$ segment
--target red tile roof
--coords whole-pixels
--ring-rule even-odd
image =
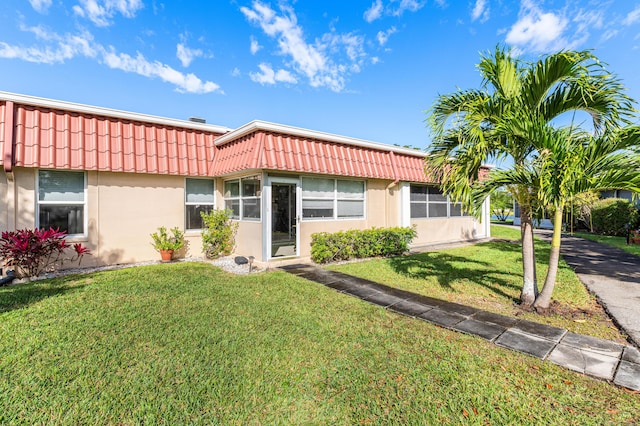
[[[384,179],[420,182],[427,182],[423,164],[425,154],[420,151],[390,146],[336,135],[262,122],[253,122],[217,139],[218,152],[214,161],[213,170],[218,174],[223,175],[250,169],[260,169]]]
[[[429,182],[424,172],[424,152],[326,133],[259,121],[254,121],[233,131],[224,127],[150,116],[0,92],[0,161],[7,172],[14,166],[44,168],[166,174],[193,176],[220,176],[250,170],[271,170],[417,182]]]
[[[8,99],[0,103],[0,152],[4,153],[2,160],[5,170],[13,166],[64,169],[184,175],[191,176],[207,176],[216,150],[214,140],[227,129],[216,126],[209,126],[178,120],[165,119],[90,107],[77,106],[76,110],[56,108],[57,102],[51,101],[52,107],[29,102],[18,103],[24,99],[17,96],[17,102]]]

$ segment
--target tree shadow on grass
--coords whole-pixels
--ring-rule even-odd
[[[87,284],[75,285],[71,285],[72,282],[78,280],[78,276],[70,275],[70,276],[26,283],[16,284],[4,287],[0,287],[0,313],[8,312],[17,309],[21,309],[45,299],[52,297],[77,291],[83,288]]]
[[[395,272],[407,277],[420,280],[435,278],[440,286],[453,292],[460,292],[454,286],[454,282],[458,280],[464,280],[485,288],[500,296],[517,302],[521,285],[508,280],[507,277],[512,277],[513,273],[506,270],[497,269],[495,262],[476,259],[470,257],[455,255],[447,251],[436,251],[391,258],[387,261]],[[477,245],[490,252],[496,251],[491,257],[499,261],[504,257],[504,253],[513,253],[521,251],[519,244],[510,242],[489,242]]]

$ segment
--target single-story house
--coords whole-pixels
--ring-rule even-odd
[[[260,121],[253,121],[236,129],[208,124],[199,119],[178,120],[15,94],[0,92],[0,214],[0,230],[53,226],[67,231],[71,240],[83,242],[94,253],[83,264],[116,264],[158,259],[149,235],[161,226],[184,228],[188,245],[186,256],[201,256],[201,212],[217,208],[230,209],[239,224],[236,240],[236,252],[260,261],[309,256],[311,237],[314,232],[397,226],[415,226],[418,234],[414,246],[478,239],[489,237],[489,208],[486,202],[480,222],[465,214],[460,205],[452,202],[424,172],[424,152],[327,133]]]

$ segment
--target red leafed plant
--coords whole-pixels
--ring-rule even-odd
[[[48,229],[25,229],[2,232],[0,240],[0,260],[7,266],[12,266],[16,268],[16,275],[20,277],[28,277],[37,276],[44,272],[54,271],[66,262],[80,261],[85,254],[90,255],[90,250],[81,244],[70,245],[66,240],[66,231],[50,228]]]

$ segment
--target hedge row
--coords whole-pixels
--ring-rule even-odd
[[[333,233],[322,232],[312,234],[311,255],[312,260],[317,263],[324,263],[359,258],[400,255],[409,249],[409,245],[416,236],[416,231],[412,228],[395,227],[391,228],[374,228],[365,230],[352,230]]]
[[[628,229],[636,229],[640,224],[638,210],[632,203],[624,199],[609,198],[597,201],[591,208],[591,216],[594,232],[599,234],[617,236],[626,236]]]

